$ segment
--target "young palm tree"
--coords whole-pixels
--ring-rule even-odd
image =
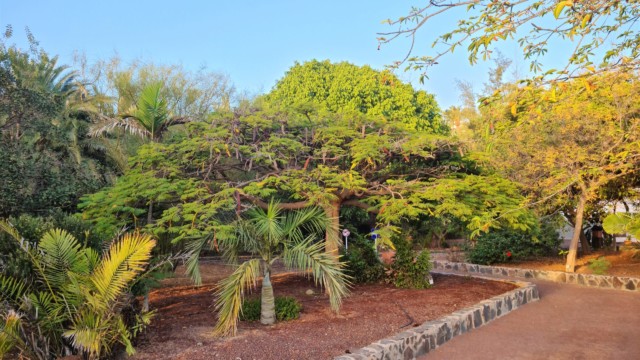
[[[163,84],[158,82],[146,86],[142,91],[136,105],[117,118],[110,118],[104,117],[102,122],[93,127],[90,131],[91,136],[99,136],[105,133],[111,132],[117,128],[121,128],[130,133],[144,138],[148,138],[154,141],[159,141],[170,126],[186,123],[188,120],[183,117],[176,117],[171,115],[166,102],[161,93]]]
[[[275,310],[273,290],[270,280],[273,264],[281,258],[286,267],[309,271],[316,281],[324,287],[329,295],[331,307],[334,311],[338,310],[344,297],[348,295],[348,278],[342,271],[344,265],[334,256],[324,251],[324,233],[332,223],[324,214],[323,209],[313,208],[287,212],[282,211],[277,204],[272,202],[266,210],[255,208],[247,211],[247,218],[238,224],[238,234],[234,239],[222,242],[221,246],[228,259],[235,261],[239,252],[248,252],[255,257],[244,262],[227,278],[223,280],[217,293],[216,308],[218,312],[218,320],[214,333],[224,336],[236,334],[238,318],[241,308],[244,294],[248,288],[256,286],[258,277],[262,275],[261,320],[262,324],[273,324],[275,320]]]
[[[131,355],[134,351],[131,341],[133,335],[121,311],[130,284],[146,267],[155,243],[148,235],[127,234],[117,241],[113,242],[107,252],[101,256],[93,249],[84,247],[70,234],[62,230],[53,230],[45,234],[35,247],[21,237],[9,223],[0,220],[0,229],[10,234],[18,243],[33,267],[33,273],[27,278],[15,278],[0,273],[0,359],[15,347],[25,358],[48,359],[75,353],[79,353],[90,359],[97,359],[111,351],[116,343],[122,344]],[[134,330],[150,321],[151,312],[137,316]]]

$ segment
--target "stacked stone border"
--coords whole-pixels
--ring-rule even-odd
[[[512,283],[518,286],[516,289],[480,302],[472,306],[456,311],[449,315],[434,321],[428,321],[419,326],[373,343],[352,353],[339,356],[333,360],[379,360],[414,359],[418,356],[428,353],[455,337],[482,326],[528,303],[539,299],[539,294],[536,286],[532,283],[519,281],[494,279],[473,274],[473,277]],[[450,275],[461,275],[446,273]],[[437,271],[433,273],[442,273]]]
[[[535,270],[481,265],[465,263],[457,263],[437,260],[433,262],[433,269],[443,271],[459,272],[471,274],[479,274],[495,276],[502,276],[514,278],[545,280],[560,283],[576,284],[589,287],[615,289],[620,290],[640,292],[640,278],[599,275],[570,273],[558,271]]]

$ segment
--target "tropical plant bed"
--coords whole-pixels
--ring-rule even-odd
[[[382,284],[357,285],[352,288],[352,294],[344,302],[339,314],[331,313],[327,296],[302,274],[281,273],[273,277],[274,292],[278,296],[293,296],[304,306],[298,320],[278,323],[267,328],[258,322],[240,322],[238,336],[231,338],[217,338],[212,335],[215,318],[213,303],[214,280],[230,273],[229,267],[217,264],[206,264],[201,267],[205,281],[212,281],[207,285],[197,288],[183,285],[180,278],[167,281],[171,286],[154,291],[150,296],[151,304],[158,312],[147,332],[138,341],[136,359],[295,359],[328,359],[365,346],[372,342],[438,318],[491,297],[515,289],[513,284],[459,276],[434,275],[435,284],[431,289],[421,290],[397,289],[390,285]],[[248,296],[260,294],[258,289]]]

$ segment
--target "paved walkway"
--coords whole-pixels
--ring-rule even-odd
[[[517,310],[483,327],[457,337],[421,358],[430,360],[439,359],[595,359],[599,360],[610,359],[622,360],[627,359],[640,359],[640,294],[614,290],[585,288],[575,285],[554,283],[541,281],[534,281],[538,286],[541,299],[537,302],[528,304]]]

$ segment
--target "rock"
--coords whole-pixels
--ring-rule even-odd
[[[203,343],[201,342],[197,342],[196,346],[203,346]]]
[[[310,296],[310,295],[314,295],[315,293],[313,289],[307,289],[305,293]]]

